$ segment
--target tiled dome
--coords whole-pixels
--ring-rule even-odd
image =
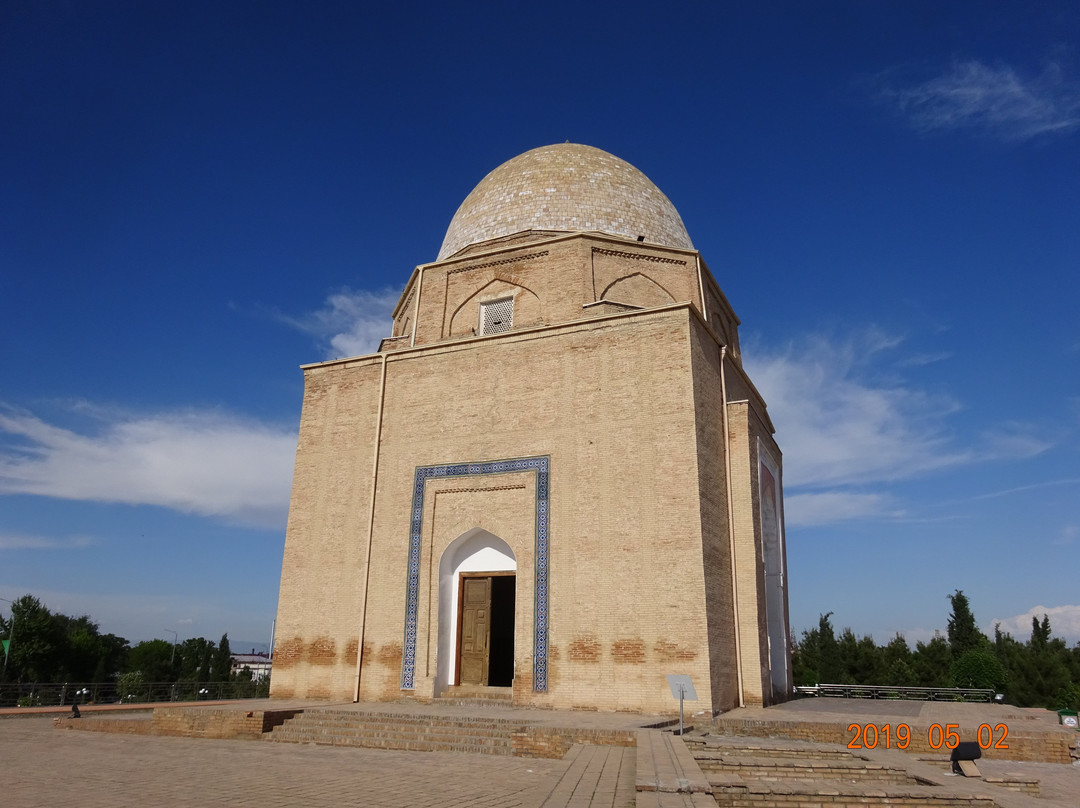
[[[611,154],[589,146],[566,143],[537,148],[515,157],[490,172],[464,200],[451,222],[436,260],[443,260],[476,243],[528,230],[573,231],[600,231],[672,247],[693,249],[692,243],[679,214],[668,198],[637,168]]]

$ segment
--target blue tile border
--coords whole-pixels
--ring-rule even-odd
[[[429,478],[454,478],[531,471],[536,473],[536,506],[535,529],[533,688],[534,692],[546,692],[548,688],[549,502],[550,486],[550,456],[538,456],[503,460],[416,467],[414,476],[408,564],[404,642],[401,676],[401,690],[415,690],[415,676],[423,513],[426,482]]]

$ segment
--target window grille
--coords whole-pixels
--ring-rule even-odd
[[[511,330],[513,319],[513,298],[506,298],[480,304],[480,335],[487,335],[505,332]]]

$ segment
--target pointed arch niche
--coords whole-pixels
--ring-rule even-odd
[[[645,307],[660,306],[675,302],[675,298],[662,286],[644,273],[637,272],[618,279],[610,284],[603,290],[600,299],[607,301]]]
[[[459,650],[458,639],[461,617],[459,611],[463,573],[516,573],[517,565],[515,556],[509,545],[499,537],[477,526],[463,534],[448,546],[441,557],[439,567],[438,622],[438,644],[435,694],[441,693],[458,680]],[[512,628],[509,641],[513,642]]]
[[[539,693],[548,692],[549,500],[550,478],[550,457],[544,455],[491,461],[456,463],[416,467],[414,474],[405,602],[405,615],[400,690],[416,689],[421,567],[423,552],[425,497],[428,481],[447,479],[471,479],[523,472],[535,474],[535,497],[532,584],[532,691]],[[468,572],[463,566],[495,563],[500,555],[516,569],[516,557],[505,541],[487,531],[472,528],[455,539],[439,557],[439,635],[436,639],[438,654],[436,677],[439,682],[451,683],[449,665],[444,667],[443,636],[444,614],[442,574],[458,569],[457,578]],[[519,620],[529,605],[524,597],[515,601],[515,619]],[[481,572],[499,571],[489,566]],[[524,659],[525,650],[518,648]]]
[[[479,325],[480,304],[508,297],[513,300],[513,321],[516,327],[539,324],[543,319],[542,308],[539,297],[531,290],[526,287],[499,277],[495,277],[466,298],[451,314],[448,336],[463,336],[480,332]]]

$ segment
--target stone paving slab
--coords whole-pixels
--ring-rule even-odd
[[[570,762],[468,754],[405,752],[255,742],[54,731],[51,718],[28,718],[24,720],[0,720],[0,805],[12,808],[150,808],[154,806],[220,808],[288,806],[294,808],[340,808],[345,804],[377,808],[476,806],[480,808],[538,808],[562,776]]]
[[[636,795],[634,781],[634,748],[575,744],[565,758],[569,765],[542,804],[542,808],[634,808]]]

